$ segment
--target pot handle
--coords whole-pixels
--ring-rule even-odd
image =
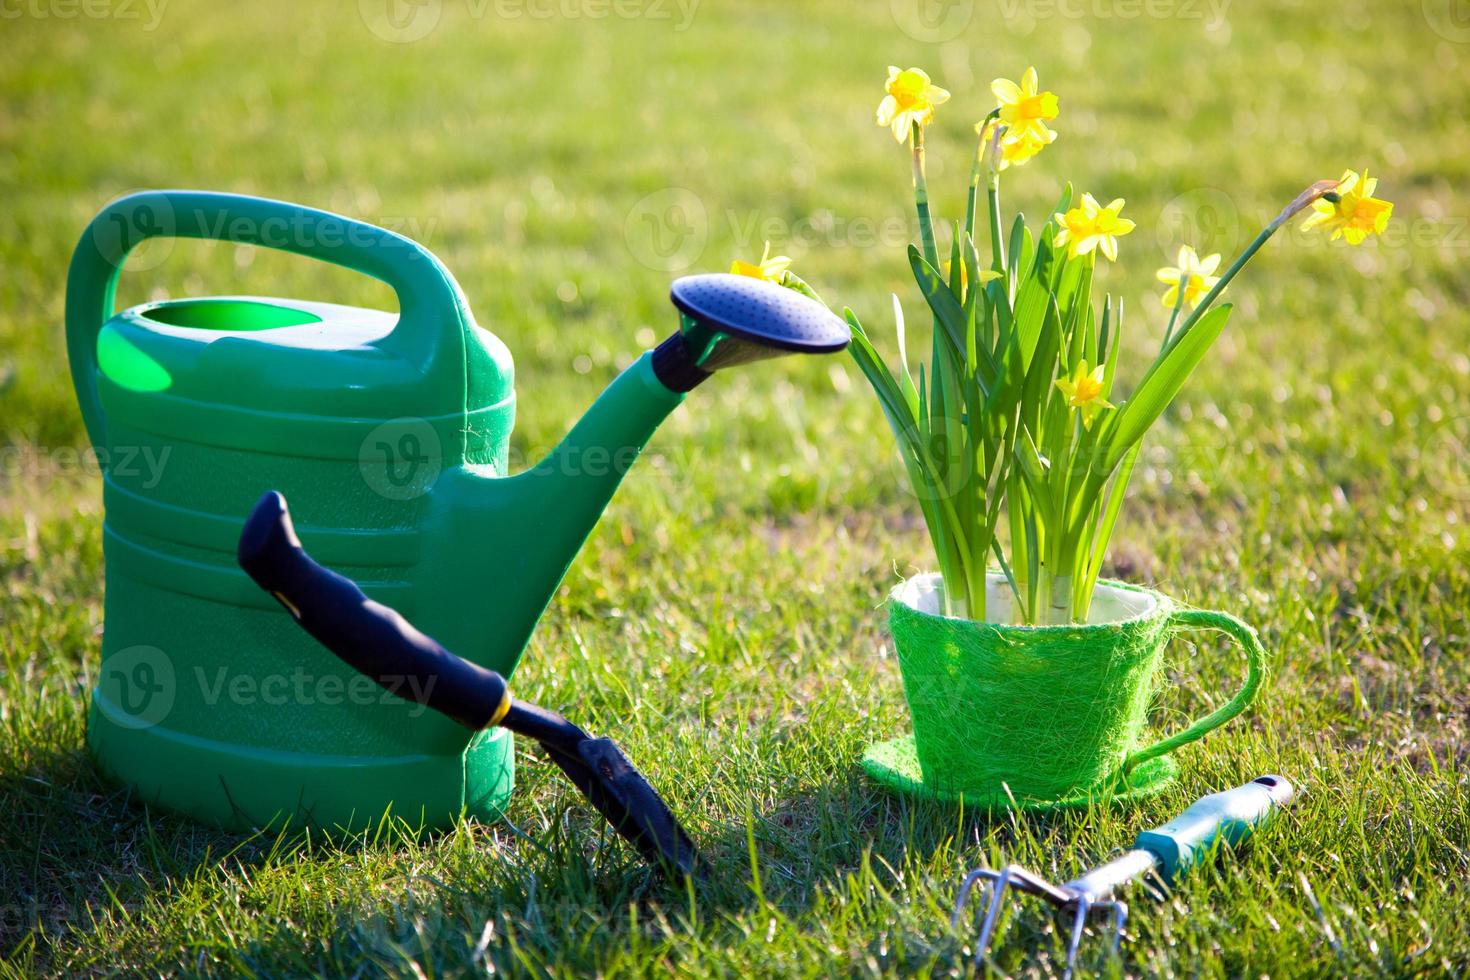
[[[1254,628],[1227,613],[1193,608],[1177,608],[1170,613],[1167,629],[1170,635],[1191,630],[1212,630],[1224,633],[1245,650],[1247,662],[1247,675],[1244,685],[1229,702],[1184,729],[1128,756],[1122,765],[1122,775],[1126,775],[1139,764],[1166,754],[1205,735],[1243,712],[1255,699],[1269,668],[1268,656]]]
[[[101,327],[113,314],[117,281],[128,253],[147,239],[163,237],[209,239],[268,247],[336,264],[380,280],[396,291],[400,308],[398,324],[379,346],[409,361],[444,385],[464,385],[463,334],[473,321],[459,285],[437,258],[420,244],[386,229],[328,212],[286,202],[244,195],[188,190],[158,190],[127,195],[105,206],[83,232],[71,260],[66,295],[67,346],[74,386],[93,447],[105,446],[104,426],[98,398],[96,344]]]

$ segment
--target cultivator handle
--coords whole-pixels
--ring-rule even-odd
[[[1208,858],[1218,846],[1235,847],[1272,816],[1275,811],[1291,802],[1296,792],[1290,781],[1278,775],[1264,775],[1233,789],[1201,798],[1174,819],[1159,827],[1140,833],[1134,844],[1135,849],[1149,852],[1157,858],[1160,874],[1167,880]]]

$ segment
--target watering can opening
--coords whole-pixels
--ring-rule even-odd
[[[322,317],[303,309],[249,299],[188,299],[161,303],[145,310],[143,314],[148,320],[172,326],[210,330],[251,332],[323,322]]]

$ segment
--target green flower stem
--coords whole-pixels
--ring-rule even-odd
[[[987,181],[987,188],[991,242],[993,258],[993,271],[1004,273],[1006,268],[1006,259],[1002,237],[999,196],[999,175],[992,170]]]
[[[978,156],[972,167],[966,202],[966,213],[964,227],[966,233],[973,241],[976,233],[977,203],[980,183],[983,176],[983,166]]]
[[[1168,322],[1161,346],[1161,350],[1166,351],[1169,347],[1170,340],[1186,299],[1187,283],[1191,277],[1185,274],[1178,288],[1178,294]]]
[[[987,125],[999,115],[999,108],[991,111],[979,125],[980,139],[971,169],[965,224],[965,229],[972,241],[975,240],[978,197],[980,184],[989,166],[986,160],[987,144],[983,134]]]
[[[1165,346],[1163,353],[1167,353],[1179,344],[1235,276],[1261,248],[1280,226],[1279,219],[1267,226],[1237,258],[1185,321],[1170,343]]]
[[[1232,264],[1194,310],[1162,353],[1166,353],[1178,344],[1210,307],[1234,277],[1279,229],[1291,218],[1331,188],[1334,182],[1322,181],[1308,189],[1266,226]]]
[[[920,229],[921,241],[925,258],[934,268],[939,268],[939,263],[928,196],[925,169],[925,156],[922,127],[915,122],[912,126],[913,174],[914,194]]]

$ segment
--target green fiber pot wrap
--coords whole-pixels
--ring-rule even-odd
[[[1196,739],[1243,711],[1255,697],[1266,670],[1266,656],[1253,629],[1227,614],[1183,607],[1157,592],[1113,582],[1100,583],[1091,623],[1050,626],[1020,626],[947,617],[937,611],[938,576],[925,576],[897,587],[889,603],[889,618],[913,725],[913,736],[872,747],[864,761],[865,769],[891,788],[983,806],[1058,806],[1105,798],[1144,795],[1163,787],[1177,771],[1165,753]],[[1230,702],[1174,735],[1152,742],[1144,737],[1146,719],[1168,639],[1179,632],[1198,629],[1220,630],[1235,640],[1247,655],[1247,679]]]

